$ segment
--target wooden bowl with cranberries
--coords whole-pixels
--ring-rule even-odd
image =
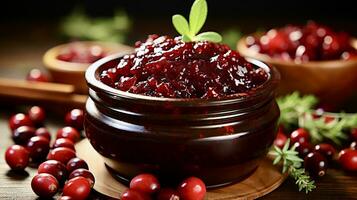
[[[88,89],[84,77],[85,72],[89,65],[102,58],[111,54],[121,52],[128,52],[133,51],[131,47],[119,44],[109,43],[104,42],[84,41],[79,41],[77,42],[73,42],[56,46],[48,50],[44,55],[43,60],[44,64],[50,72],[51,76],[55,82],[70,84],[74,85],[77,93],[88,93]]]
[[[350,37],[346,32],[335,32],[330,28],[313,22],[309,22],[304,26],[294,26],[290,25],[282,28],[272,29],[265,33],[261,34],[254,34],[250,36],[244,37],[238,42],[237,49],[241,55],[254,58],[275,66],[281,74],[281,83],[278,90],[278,94],[286,94],[297,90],[305,94],[316,94],[324,103],[340,103],[356,92],[355,86],[357,83],[357,39]]]

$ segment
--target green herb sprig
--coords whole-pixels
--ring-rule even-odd
[[[276,146],[273,146],[272,150],[268,153],[274,158],[273,164],[276,165],[280,163],[282,163],[283,167],[282,169],[282,173],[287,173],[294,179],[296,184],[298,185],[299,191],[305,190],[306,193],[310,192],[314,189],[316,188],[315,183],[313,180],[311,180],[310,176],[306,174],[304,168],[301,168],[303,160],[302,159],[298,157],[298,152],[294,150],[296,149],[294,145],[289,149],[290,144],[290,140],[288,139],[282,149]]]
[[[222,39],[221,35],[215,32],[204,32],[197,35],[198,32],[200,31],[204,24],[206,20],[208,11],[208,8],[206,0],[196,0],[192,5],[189,17],[189,24],[185,17],[177,14],[172,17],[172,22],[174,26],[178,33],[182,35],[182,39],[184,42],[199,41],[208,41],[217,43],[222,41]]]

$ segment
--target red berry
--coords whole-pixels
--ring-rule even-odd
[[[151,199],[147,194],[131,189],[126,190],[121,196],[120,199],[123,200],[149,200]]]
[[[38,106],[34,106],[29,109],[28,114],[29,117],[35,125],[43,125],[44,121],[45,121],[46,115],[44,109]]]
[[[33,127],[27,126],[21,126],[14,130],[13,135],[12,133],[12,138],[16,145],[17,144],[22,145],[26,145],[30,139],[31,138],[34,136],[35,136],[35,129]]]
[[[342,154],[340,153],[339,159],[339,163],[340,163],[344,170],[349,171],[353,171],[353,172],[357,171],[357,150],[349,149],[345,149],[343,153]]]
[[[74,151],[72,149],[64,147],[58,147],[60,148],[56,148],[50,151],[47,157],[48,160],[56,160],[64,164],[67,164],[68,161],[73,158],[77,156],[76,155]]]
[[[35,136],[31,138],[30,139],[28,142],[26,147],[30,154],[30,158],[34,161],[40,161],[46,159],[46,157],[49,152],[50,147],[49,140],[46,138],[42,136]]]
[[[69,174],[70,173],[77,169],[81,168],[85,169],[89,169],[87,163],[83,160],[79,158],[73,158],[67,163],[66,167]]]
[[[160,189],[160,184],[158,180],[154,175],[150,174],[141,174],[136,176],[131,180],[130,185],[130,189],[133,189],[137,191],[143,192],[148,194],[152,194],[156,192]]]
[[[311,152],[305,157],[304,162],[304,166],[311,176],[315,176],[315,177],[319,176],[323,176],[326,174],[327,166],[327,161],[325,157],[318,152]]]
[[[82,168],[80,168],[75,170],[69,175],[69,179],[72,179],[76,177],[82,177],[86,178],[89,182],[92,188],[94,186],[95,180],[94,176],[89,170]]]
[[[325,156],[328,160],[332,160],[334,155],[335,155],[336,151],[334,147],[332,145],[325,143],[320,143],[322,144],[315,145],[315,146],[314,150],[320,153]]]
[[[185,200],[200,200],[204,199],[206,192],[206,187],[202,180],[198,178],[194,177],[190,177],[190,178],[185,179],[180,185],[178,188],[178,192],[180,197]]]
[[[51,135],[47,128],[43,127],[36,129],[35,134],[37,136],[42,136],[46,138],[50,141],[51,141]]]
[[[163,188],[162,190],[161,188],[158,194],[156,199],[159,200],[179,200],[180,198],[178,192],[173,189],[169,188]]]
[[[9,126],[12,131],[16,129],[21,126],[33,126],[33,123],[30,118],[26,115],[22,113],[18,113],[18,114],[12,116],[9,120]]]
[[[313,151],[314,147],[309,143],[306,142],[302,143],[296,143],[294,144],[296,151],[300,152],[299,153],[299,157],[303,158],[308,154]]]
[[[274,141],[274,145],[275,145],[280,148],[284,148],[283,147],[285,144],[287,140],[287,138],[284,133],[283,133],[279,131],[277,134],[277,135]]]
[[[62,128],[57,131],[57,139],[60,138],[67,138],[71,140],[71,141],[75,143],[76,142],[80,140],[80,134],[75,128],[67,126],[67,127]]]
[[[57,138],[53,144],[52,148],[65,147],[69,148],[75,151],[75,147],[73,142],[72,141],[72,140],[65,138],[59,138],[58,140]]]
[[[80,131],[83,130],[84,115],[83,110],[79,109],[74,109],[72,110],[66,114],[65,119],[65,123],[68,127],[69,126],[73,127]]]
[[[357,128],[353,128],[351,131],[351,135],[353,139],[353,140],[357,142]]]
[[[68,196],[74,199],[79,200],[85,200],[89,196],[91,189],[91,188],[90,184],[86,178],[82,177],[76,177],[74,178],[69,180],[64,186],[63,190],[63,194],[64,196]]]
[[[32,69],[28,74],[26,80],[30,81],[45,82],[49,82],[49,77],[44,73],[40,71],[42,70],[36,69]]]
[[[19,145],[12,145],[6,150],[5,155],[5,159],[10,168],[14,170],[23,170],[28,166],[29,160],[29,152],[23,147]]]
[[[310,138],[309,132],[306,130],[302,128],[300,128],[292,132],[290,136],[291,142],[291,144],[298,143],[296,142],[301,143],[309,142]]]
[[[39,174],[44,173],[50,174],[56,178],[61,185],[66,181],[68,173],[67,172],[65,165],[60,162],[56,160],[48,160],[39,165],[38,170],[38,172]]]
[[[31,184],[32,189],[39,197],[44,198],[50,198],[54,196],[57,192],[59,188],[59,185],[55,177],[51,175],[46,173],[41,173],[43,174],[38,174],[33,177]]]

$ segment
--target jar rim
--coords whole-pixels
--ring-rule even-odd
[[[122,98],[130,100],[150,102],[152,103],[167,102],[178,104],[191,104],[218,105],[226,104],[237,103],[251,100],[259,96],[265,95],[269,94],[276,89],[280,80],[280,74],[275,67],[269,65],[261,61],[251,58],[246,58],[247,61],[264,70],[268,75],[268,79],[262,84],[246,92],[236,93],[219,98],[204,99],[200,98],[178,98],[156,97],[122,91],[109,86],[100,81],[99,75],[101,71],[101,67],[105,64],[116,59],[119,59],[124,56],[130,52],[122,52],[108,56],[107,56],[97,61],[90,65],[86,71],[85,76],[86,81],[89,88],[95,91],[100,91],[105,93],[115,98]]]

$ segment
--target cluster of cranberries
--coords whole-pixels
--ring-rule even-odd
[[[312,177],[320,177],[325,175],[329,163],[336,161],[341,165],[344,170],[351,172],[357,172],[357,150],[356,146],[357,138],[357,128],[351,129],[351,137],[354,141],[351,143],[350,148],[342,149],[337,156],[337,151],[334,146],[329,143],[323,143],[312,145],[310,138],[310,133],[306,130],[302,128],[299,128],[291,132],[290,136],[286,135],[282,127],[280,127],[278,131],[277,137],[274,142],[275,145],[282,148],[289,137],[292,145],[294,145],[296,150],[298,151],[300,157],[304,159],[304,164],[305,170],[309,172]],[[319,116],[324,118],[325,123],[328,123],[335,118],[331,116]]]
[[[86,199],[90,193],[91,189],[94,184],[94,177],[88,169],[87,163],[83,160],[76,157],[74,143],[80,140],[81,137],[80,132],[83,128],[83,111],[79,109],[74,109],[67,113],[65,118],[65,122],[67,126],[58,130],[56,135],[56,139],[51,145],[51,135],[48,130],[44,127],[44,122],[46,117],[44,109],[38,106],[34,106],[29,109],[27,114],[19,113],[12,116],[9,120],[9,124],[12,134],[12,138],[15,144],[9,147],[5,153],[5,159],[7,163],[12,170],[19,171],[23,170],[31,163],[38,164],[38,174],[33,177],[31,184],[33,190],[40,198],[49,198],[54,196],[63,185],[63,197],[60,199]]]
[[[319,25],[314,22],[310,22],[302,27],[290,25],[279,29],[272,29],[261,36],[250,36],[246,38],[246,43],[249,48],[257,52],[288,61],[293,60],[297,62],[301,62],[325,60],[333,60],[342,59],[346,60],[354,58],[357,58],[357,50],[351,46],[351,37],[346,32],[335,32],[330,28],[325,26]]]
[[[262,69],[255,66],[248,62],[236,52],[225,45],[203,41],[195,42],[183,42],[180,37],[172,38],[165,36],[150,35],[145,42],[137,42],[136,45],[135,53],[123,57],[117,65],[101,72],[100,78],[103,83],[120,90],[148,96],[179,98],[217,98],[238,93],[243,93],[261,85],[268,79],[267,73]]]
[[[161,188],[160,184],[158,180],[154,175],[150,174],[140,174],[132,179],[130,183],[130,188],[124,192],[121,196],[121,200],[149,200],[153,199],[162,200],[177,200],[181,199],[186,200],[203,200],[205,196],[206,192],[206,187],[202,180],[198,178],[194,177],[190,177],[186,179],[178,186],[177,190],[170,188]]]
[[[92,63],[106,56],[105,52],[104,52],[103,48],[97,45],[92,45],[90,46],[79,43],[72,43],[66,48],[62,50],[57,57],[57,59],[68,62],[81,63]]]

